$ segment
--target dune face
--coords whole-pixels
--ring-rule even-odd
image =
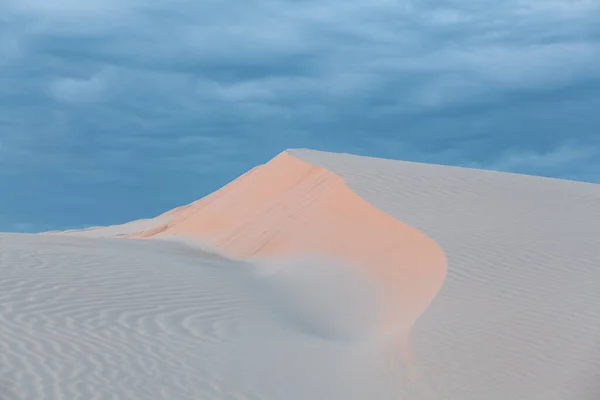
[[[265,165],[258,167],[216,192],[191,205],[173,212],[168,223],[160,225],[149,231],[131,236],[136,238],[173,237],[198,238],[232,256],[242,258],[320,255],[345,260],[375,276],[380,283],[386,309],[382,321],[382,329],[402,329],[405,333],[431,301],[443,282],[446,266],[443,251],[427,236],[373,207],[349,189],[340,177],[325,169],[311,165],[286,154],[282,153]]]

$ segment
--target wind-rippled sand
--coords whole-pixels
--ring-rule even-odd
[[[264,271],[258,266],[227,260],[178,243],[3,234],[0,238],[0,387],[2,399],[263,399],[350,398],[392,398],[398,374],[384,343],[366,340],[370,333],[362,328],[370,315],[368,288],[363,282],[325,265],[316,270],[314,261],[299,261],[287,266],[285,274],[277,274],[273,266]],[[326,298],[329,291],[338,296]],[[340,286],[338,277],[347,280]]]

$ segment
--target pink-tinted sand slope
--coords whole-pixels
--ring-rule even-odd
[[[168,221],[148,231],[132,235],[133,238],[167,237],[198,238],[231,256],[241,258],[322,255],[341,259],[372,274],[380,282],[381,294],[385,306],[382,330],[399,329],[406,333],[440,288],[446,273],[446,259],[440,247],[423,233],[395,219],[372,206],[348,188],[339,176],[323,168],[314,166],[285,153],[281,153],[265,165],[258,166],[221,189],[194,203],[171,211],[163,215]]]

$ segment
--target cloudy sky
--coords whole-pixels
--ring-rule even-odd
[[[600,0],[240,0],[0,0],[0,231],[35,231],[117,223],[154,215],[199,198],[287,148],[304,147],[382,157],[528,173],[600,183]]]

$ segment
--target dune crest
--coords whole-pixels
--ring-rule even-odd
[[[371,274],[380,282],[386,309],[382,329],[400,329],[406,332],[427,306],[442,285],[446,271],[446,259],[441,248],[424,234],[375,208],[349,189],[339,176],[323,168],[306,163],[286,153],[281,153],[269,162],[253,169],[219,190],[194,203],[163,214],[162,218],[169,216],[168,222],[159,224],[151,230],[131,235],[132,238],[154,238],[175,237],[199,239],[234,257],[244,258],[314,255],[333,257],[347,261]]]

